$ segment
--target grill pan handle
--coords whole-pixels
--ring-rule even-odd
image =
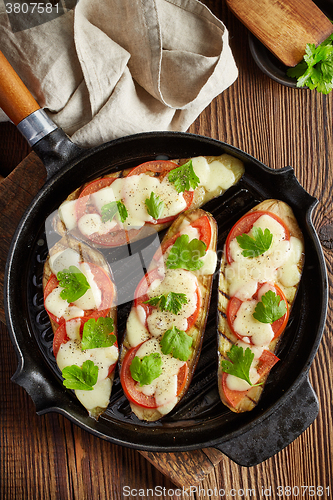
[[[279,407],[275,412],[257,424],[251,429],[238,437],[214,446],[230,458],[239,465],[246,467],[258,465],[279,452],[297,438],[311,425],[318,415],[319,409],[319,405],[317,397],[310,383],[307,375],[300,383],[297,388],[286,402]]]
[[[43,162],[47,171],[47,177],[50,178],[57,172],[68,162],[74,158],[79,158],[84,150],[75,145],[67,136],[49,117],[36,101],[1,51],[0,52],[0,106],[9,118],[22,134]]]

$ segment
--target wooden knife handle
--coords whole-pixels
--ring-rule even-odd
[[[25,85],[9,63],[1,51],[0,52],[0,106],[6,114],[12,121],[16,125],[29,115],[40,108],[40,107],[31,94]]]

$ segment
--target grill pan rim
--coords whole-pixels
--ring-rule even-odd
[[[39,209],[40,201],[45,199],[54,188],[66,178],[68,172],[72,172],[78,165],[101,151],[125,145],[130,147],[134,144],[161,140],[176,141],[182,140],[199,141],[201,145],[216,147],[239,157],[249,163],[255,164],[257,168],[274,177],[293,175],[293,171],[291,167],[278,170],[271,169],[243,151],[218,140],[192,134],[171,132],[138,134],[119,139],[90,150],[83,152],[81,156],[68,163],[64,168],[47,182],[30,205],[22,219],[13,238],[6,267],[5,278],[5,306],[7,323],[11,338],[17,353],[19,365],[13,379],[23,386],[26,375],[27,363],[16,334],[17,321],[12,311],[12,290],[11,277],[13,272],[12,268],[15,263],[13,259],[26,224],[30,221],[33,213]],[[121,445],[149,451],[178,451],[186,449],[193,449],[205,446],[209,446],[229,440],[240,435],[267,418],[291,396],[307,376],[310,366],[317,351],[322,335],[326,317],[327,303],[327,280],[325,263],[319,242],[311,221],[311,212],[318,202],[301,187],[307,200],[306,224],[312,236],[314,246],[318,255],[320,276],[322,277],[322,306],[319,316],[318,329],[308,359],[304,360],[303,369],[298,375],[293,384],[271,407],[258,417],[255,418],[255,423],[251,422],[224,436],[219,436],[215,439],[202,442],[189,443],[180,446],[171,443],[167,446],[160,447],[149,443],[143,445],[139,443],[119,441],[114,437],[105,436],[96,429],[89,426],[75,418],[66,410],[51,404],[48,408],[37,410],[39,414],[55,411],[61,413],[74,422],[95,435]]]

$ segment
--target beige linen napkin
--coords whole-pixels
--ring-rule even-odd
[[[123,136],[139,132],[160,130],[185,131],[207,105],[218,95],[234,82],[238,73],[228,42],[228,33],[223,23],[213,15],[209,9],[197,0],[79,0],[74,10],[70,10],[48,22],[23,30],[13,30],[13,16],[8,16],[5,6],[0,4],[0,48],[38,101],[58,126],[64,129],[79,146],[90,147]]]

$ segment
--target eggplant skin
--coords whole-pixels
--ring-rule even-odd
[[[214,161],[220,161],[223,163],[226,159],[227,168],[233,172],[235,177],[234,184],[236,184],[242,176],[244,172],[244,166],[242,162],[235,157],[227,154],[217,156],[205,156],[208,164]],[[188,210],[199,208],[212,199],[221,195],[227,190],[217,187],[215,191],[208,192],[203,186],[199,186],[194,191],[193,199],[191,205]],[[127,243],[134,242],[166,229],[170,226],[170,221],[162,224],[145,224],[141,230],[134,236],[127,235],[128,239]],[[54,229],[59,235],[63,236],[68,232],[65,225],[60,218],[57,211],[54,216],[52,225]],[[77,228],[69,232],[75,237],[80,240],[87,242],[90,246],[97,247],[105,247],[85,237]],[[132,168],[120,171],[111,173],[95,179],[96,180],[103,178],[113,178],[126,177],[132,170]],[[67,197],[66,201],[70,201],[78,199],[84,188],[93,181],[89,181],[78,188]],[[192,158],[170,159],[170,161],[179,166],[184,164]],[[152,173],[146,173],[149,175],[157,176],[160,174]]]
[[[184,388],[177,398],[177,406],[188,390],[192,379],[200,356],[210,303],[214,273],[211,275],[197,275],[199,285],[201,293],[201,302],[199,314],[195,324],[187,332],[193,339],[193,352],[188,362],[188,375]],[[178,232],[183,220],[191,222],[203,216],[207,216],[210,222],[212,231],[211,236],[211,241],[208,249],[216,252],[217,238],[217,223],[211,214],[201,209],[195,209],[182,213],[171,226],[164,237],[162,243],[173,237]],[[143,408],[130,402],[131,409],[139,419],[149,421],[154,421],[158,420],[164,416],[156,409]],[[124,339],[121,348],[119,362],[119,371],[121,372],[122,362],[127,352],[131,348],[127,340],[125,331]]]
[[[226,260],[224,250],[220,267],[218,297],[218,314],[217,318],[218,336],[218,388],[221,400],[230,410],[236,413],[240,413],[252,410],[258,403],[264,389],[269,374],[263,376],[258,382],[262,385],[251,388],[242,399],[236,407],[233,407],[226,398],[222,385],[222,369],[221,365],[222,361],[228,359],[227,354],[232,346],[238,340],[229,327],[226,312],[229,300],[227,281],[225,275]],[[291,236],[298,238],[303,243],[303,253],[297,265],[301,275],[304,264],[304,239],[292,209],[286,203],[279,200],[272,199],[268,199],[251,209],[248,213],[259,211],[267,211],[279,216],[288,228]],[[277,281],[276,284],[284,291],[290,311],[295,300],[296,294],[299,286],[299,282],[296,286],[286,288]],[[283,336],[284,332],[277,339],[273,339],[268,348],[272,352],[276,354],[280,340]]]

